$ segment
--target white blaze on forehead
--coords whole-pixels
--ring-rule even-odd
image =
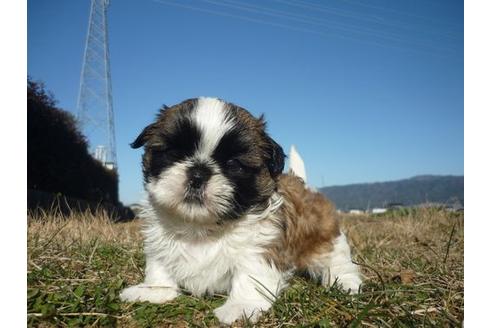
[[[199,153],[206,156],[210,156],[218,144],[223,135],[227,132],[231,130],[234,124],[233,123],[226,113],[227,107],[224,102],[216,98],[207,98],[203,97],[199,98],[194,113],[194,117],[197,125],[201,133],[201,139],[199,149]]]

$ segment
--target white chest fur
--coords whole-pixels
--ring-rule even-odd
[[[272,220],[264,217],[253,216],[244,218],[241,222],[219,233],[200,238],[196,236],[196,228],[190,231],[190,226],[181,224],[177,225],[171,222],[160,219],[155,215],[150,215],[146,217],[145,242],[145,251],[148,261],[152,261],[166,270],[172,280],[185,289],[195,295],[202,295],[206,293],[226,293],[230,291],[232,277],[238,272],[242,272],[245,268],[250,269],[264,264],[263,254],[267,245],[278,236],[279,231]]]
[[[223,240],[215,241],[200,241],[196,242],[176,241],[169,241],[158,259],[168,270],[169,273],[176,282],[184,288],[196,295],[226,292],[230,289],[230,281],[232,274],[236,267],[235,263],[237,258],[233,256],[234,250]]]

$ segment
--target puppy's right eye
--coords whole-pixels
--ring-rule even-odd
[[[243,170],[243,166],[239,160],[235,159],[229,159],[226,163],[227,168],[231,171],[238,173],[241,173]]]

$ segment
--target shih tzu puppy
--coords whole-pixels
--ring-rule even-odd
[[[358,292],[361,280],[358,268],[351,260],[350,249],[336,219],[334,206],[322,195],[307,188],[293,165],[289,174],[282,174],[285,156],[283,150],[266,132],[263,117],[256,118],[243,108],[214,98],[200,98],[187,100],[177,105],[161,109],[156,121],[145,128],[132,144],[133,149],[144,146],[143,165],[144,184],[147,196],[141,216],[144,221],[144,249],[146,257],[145,279],[143,283],[124,289],[120,296],[122,300],[131,302],[144,301],[163,303],[178,297],[181,288],[198,296],[206,294],[228,293],[228,300],[213,312],[221,323],[229,324],[238,319],[247,318],[254,323],[263,311],[268,310],[275,298],[287,284],[289,278],[296,272],[306,272],[327,287],[336,281],[343,289]]]

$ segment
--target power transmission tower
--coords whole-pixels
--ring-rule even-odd
[[[110,0],[91,0],[91,4],[88,29],[83,60],[77,108],[77,120],[79,125],[89,142],[90,151],[95,158],[108,168],[116,170],[117,165],[115,135],[112,90],[110,67],[110,61],[108,43],[107,12]]]

